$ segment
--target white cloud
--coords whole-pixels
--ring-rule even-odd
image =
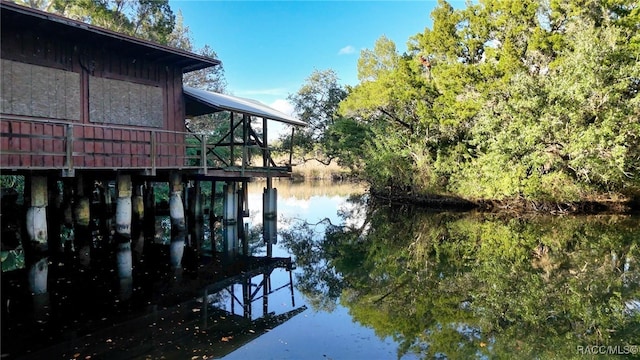
[[[355,48],[353,46],[349,45],[347,45],[339,50],[338,55],[342,55],[351,54],[355,52]]]
[[[269,138],[274,139],[279,137],[283,135],[290,135],[290,127],[280,122],[270,121],[269,128]],[[287,115],[294,116],[295,108],[291,103],[284,99],[278,99],[273,102],[269,104],[269,106]],[[268,141],[271,143],[271,140]]]
[[[291,116],[295,116],[294,114],[295,110],[294,106],[291,103],[284,99],[278,99],[268,105],[271,107],[283,113]]]

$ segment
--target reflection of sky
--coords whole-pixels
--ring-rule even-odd
[[[308,304],[309,309],[298,315],[230,354],[224,359],[387,359],[396,359],[398,345],[391,340],[378,338],[372,329],[363,327],[353,321],[346,308],[338,304],[333,312],[316,311]],[[351,211],[354,205],[348,202],[346,196],[329,195],[325,196],[311,196],[303,200],[292,196],[284,198],[279,192],[278,197],[278,229],[281,230],[289,226],[287,219],[298,219],[314,224],[328,217],[334,225],[344,222],[338,214],[339,209]],[[279,314],[293,309],[289,289],[285,288],[269,296],[269,310]],[[252,225],[262,224],[262,188],[257,191],[250,191],[249,195],[250,217],[248,222]],[[279,284],[287,283],[289,279],[287,271],[274,271],[271,278],[274,289]],[[354,211],[355,218],[347,219],[346,226],[358,226],[362,224],[364,212]],[[277,245],[273,247],[273,256],[284,257],[291,256],[287,250]],[[295,297],[296,307],[306,304],[306,298],[295,289]],[[322,232],[322,227],[318,226],[314,230]],[[411,353],[403,358],[413,358]],[[286,184],[278,184],[279,188]]]
[[[311,196],[307,199],[303,199],[292,196],[288,197],[284,197],[278,192],[277,208],[278,210],[278,231],[288,229],[294,221],[305,221],[311,224],[315,224],[327,218],[334,224],[339,224],[343,221],[338,214],[338,209],[352,206],[347,201],[346,196]],[[262,213],[263,209],[262,198],[262,188],[257,189],[251,189],[248,195],[248,200],[250,212],[250,217],[246,220],[251,227],[262,224]],[[277,246],[273,248],[273,256],[280,257],[289,257],[290,255],[286,249],[282,249]],[[322,232],[324,228],[323,224],[319,224],[314,230]],[[278,187],[286,186],[286,183],[280,183]],[[263,255],[263,253],[259,253],[256,255]],[[350,219],[347,224],[352,222]]]
[[[303,220],[309,223],[316,223],[328,217],[334,225],[340,222],[337,209],[347,204],[346,198],[338,196],[325,197],[323,196],[313,196],[305,200],[297,199],[292,197],[288,198],[284,198],[278,194],[278,219],[296,219]],[[256,225],[262,223],[262,193],[249,193],[249,202],[251,218],[251,223]],[[279,221],[279,229],[287,225],[287,221]]]

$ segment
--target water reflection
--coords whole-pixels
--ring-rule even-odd
[[[296,306],[292,278],[293,265],[289,257],[270,258],[251,256],[239,256],[231,263],[215,255],[198,257],[199,264],[179,277],[175,277],[175,269],[166,260],[171,250],[168,244],[150,244],[142,260],[135,266],[131,277],[122,278],[110,261],[92,261],[92,267],[66,268],[60,263],[50,267],[51,279],[55,279],[46,297],[30,295],[23,282],[24,273],[21,269],[3,274],[2,358],[17,359],[136,359],[181,359],[223,357],[304,311],[306,306]],[[278,306],[269,303],[275,298]]]
[[[426,358],[471,358],[475,357],[504,358],[569,358],[578,356],[577,346],[600,345],[624,346],[640,344],[640,245],[640,218],[624,216],[552,217],[505,217],[493,214],[457,214],[424,212],[411,207],[370,206],[361,196],[351,198],[353,211],[343,211],[341,224],[326,224],[321,230],[306,221],[298,221],[282,234],[284,245],[291,251],[299,268],[297,286],[314,308],[331,311],[338,304],[347,308],[352,318],[365,326],[372,327],[380,338],[392,337],[398,344],[398,357],[413,353]]]

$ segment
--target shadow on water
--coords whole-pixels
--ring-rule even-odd
[[[215,251],[204,254],[196,254],[186,249],[182,268],[174,269],[169,265],[170,247],[168,240],[146,245],[144,255],[136,259],[132,278],[122,280],[117,274],[114,250],[93,249],[91,266],[85,267],[73,259],[60,259],[49,263],[49,290],[47,294],[35,296],[30,294],[25,284],[26,274],[24,268],[2,273],[2,359],[105,359],[158,358],[179,359],[223,357],[305,310],[306,306],[295,306],[291,272],[293,268],[290,258],[235,255],[234,259]],[[274,292],[290,292],[290,303],[287,307],[279,306],[277,312],[270,310],[269,298]]]
[[[640,218],[629,216],[536,216],[515,218],[492,214],[426,212],[410,206],[372,206],[361,195],[350,199],[352,211],[342,213],[343,224],[324,223],[320,231],[316,224],[298,221],[282,233],[283,243],[294,256],[298,268],[296,286],[315,310],[331,309],[338,304],[347,308],[353,319],[364,326],[373,328],[380,338],[393,338],[398,344],[398,358],[410,353],[426,358],[582,358],[588,346],[605,345],[610,353],[632,355],[640,343]]]

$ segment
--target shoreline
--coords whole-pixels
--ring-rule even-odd
[[[531,200],[520,198],[500,200],[485,199],[475,200],[470,200],[450,195],[424,194],[420,195],[387,193],[370,189],[369,192],[375,201],[383,201],[392,204],[398,204],[413,205],[436,211],[478,211],[492,213],[535,214],[562,215],[568,215],[625,214],[640,214],[640,199],[613,200],[609,199],[601,200],[586,200],[566,202],[559,202]]]

